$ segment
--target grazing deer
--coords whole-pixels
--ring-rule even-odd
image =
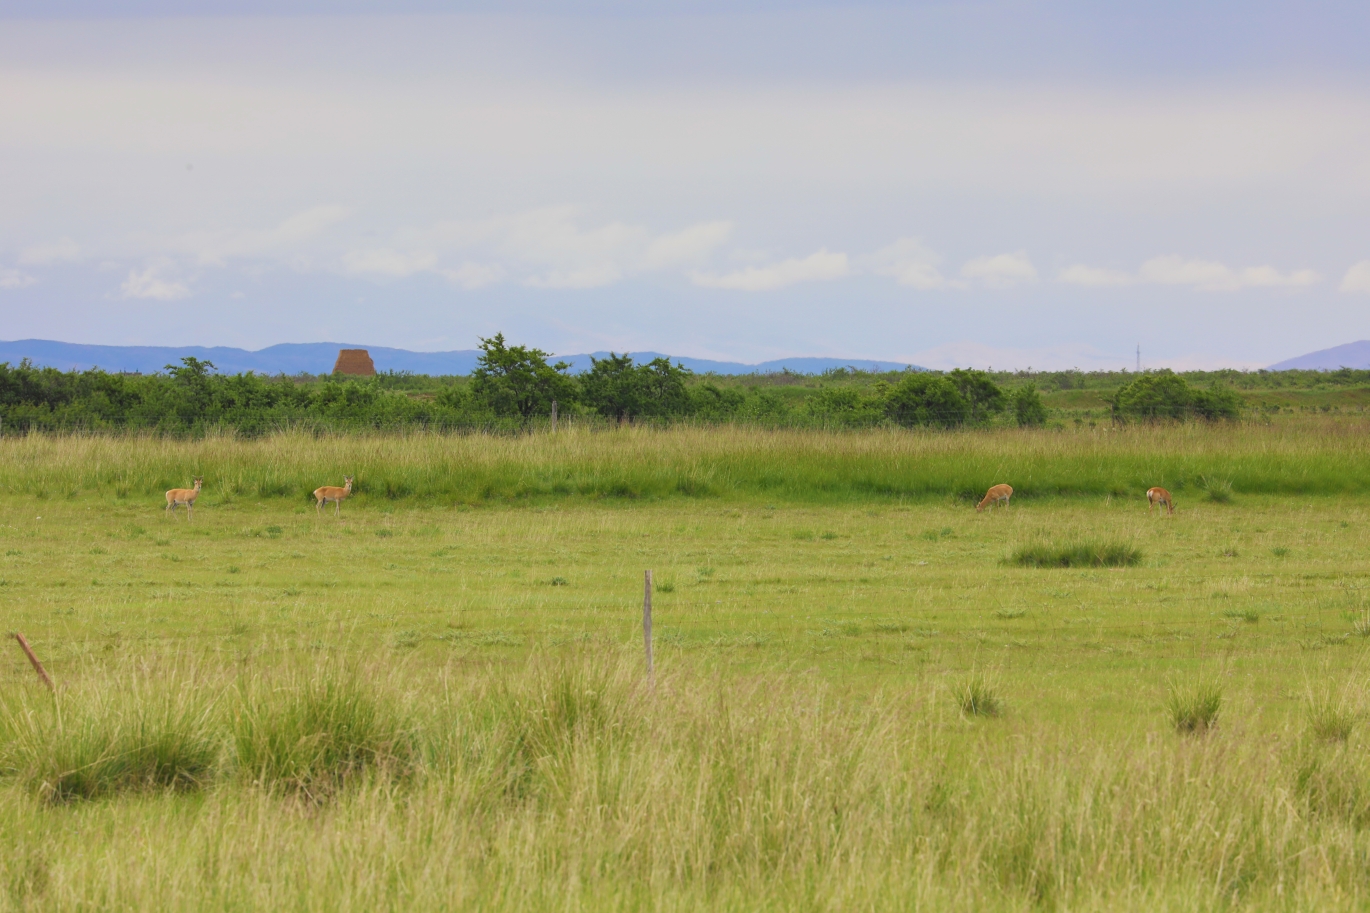
[[[312,493],[316,499],[316,510],[321,513],[322,508],[331,501],[335,504],[335,516],[340,513],[340,502],[351,494],[353,482],[353,476],[346,476],[344,487],[324,486],[317,489]]]
[[[1150,514],[1156,504],[1160,504],[1167,509],[1168,513],[1173,515],[1174,511],[1173,499],[1170,493],[1166,489],[1159,487],[1153,487],[1147,490],[1146,495],[1148,503],[1148,511]]]
[[[177,505],[182,503],[186,507],[188,521],[191,517],[193,505],[202,487],[202,477],[195,477],[192,489],[171,489],[166,492],[166,510],[174,514]]]
[[[981,511],[988,505],[992,507],[996,504],[1001,502],[1006,508],[1013,492],[1013,488],[1006,484],[997,484],[989,488],[985,496],[977,506],[977,512]]]

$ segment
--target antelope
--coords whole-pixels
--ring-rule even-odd
[[[351,493],[353,482],[353,476],[346,476],[344,487],[324,486],[317,489],[312,493],[316,500],[316,511],[321,512],[322,508],[330,501],[335,504],[335,516],[340,513],[340,502]]]
[[[1173,515],[1174,511],[1173,499],[1170,493],[1165,489],[1160,487],[1153,487],[1147,490],[1146,495],[1148,503],[1148,512],[1150,514],[1156,504],[1161,504],[1169,513]]]
[[[202,477],[194,477],[193,488],[187,489],[171,489],[166,492],[166,510],[174,514],[177,504],[184,504],[187,510],[187,519],[191,518],[193,505],[202,487]]]
[[[981,511],[988,505],[992,508],[996,504],[1001,502],[1007,508],[1013,491],[1012,487],[1006,484],[997,484],[989,488],[984,498],[977,506],[977,512]]]

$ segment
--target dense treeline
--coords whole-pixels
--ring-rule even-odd
[[[0,364],[0,420],[7,429],[151,430],[179,434],[227,427],[249,435],[289,427],[332,429],[489,426],[514,428],[551,416],[554,402],[560,417],[590,417],[609,422],[699,421],[825,427],[920,426],[946,428],[1001,425],[1038,426],[1049,419],[1038,385],[1047,390],[1073,389],[1098,378],[1075,371],[1025,376],[961,369],[948,372],[912,371],[877,374],[840,370],[815,378],[785,374],[766,386],[749,379],[700,376],[662,357],[640,365],[626,354],[594,360],[591,369],[577,376],[540,349],[510,344],[499,334],[481,341],[479,365],[469,378],[424,378],[388,373],[373,378],[222,375],[209,362],[190,357],[156,375],[113,374],[98,370],[79,372]],[[1107,401],[1115,421],[1236,418],[1242,399],[1227,385],[1192,386],[1183,376],[1164,371],[1121,375]],[[804,384],[804,389],[785,388],[790,381]],[[1346,372],[1331,372],[1339,382]]]

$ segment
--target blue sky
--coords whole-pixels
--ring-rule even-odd
[[[1140,343],[1147,366],[1258,366],[1370,335],[1370,54],[1370,5],[1345,3],[483,3],[372,2],[120,3],[0,1],[0,338],[44,337],[91,343],[239,345],[342,339],[424,350],[468,348],[495,330],[552,351],[643,350],[750,361],[793,355],[881,358],[939,366],[1122,367]]]

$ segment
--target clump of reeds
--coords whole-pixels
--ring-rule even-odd
[[[1180,734],[1203,734],[1217,724],[1223,701],[1222,687],[1216,679],[1201,678],[1187,683],[1172,681],[1168,688],[1165,708],[1173,726]]]
[[[1053,568],[1086,567],[1122,567],[1137,565],[1143,559],[1140,550],[1127,543],[1080,540],[1066,543],[1030,543],[1019,547],[1011,555],[1008,563],[1026,567]]]

